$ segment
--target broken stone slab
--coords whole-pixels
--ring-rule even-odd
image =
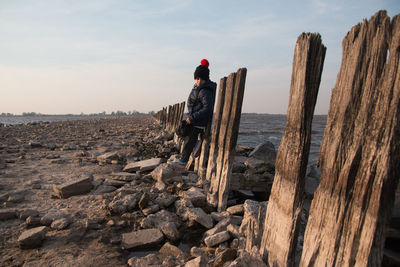
[[[62,213],[56,212],[49,212],[40,219],[41,224],[46,226],[50,226],[53,222],[53,221],[61,219],[65,217],[66,215]]]
[[[167,223],[161,225],[160,229],[165,236],[172,241],[176,241],[180,239],[181,235],[176,226],[176,223],[171,222],[167,222]]]
[[[42,243],[45,237],[46,232],[48,227],[44,226],[40,226],[42,227],[38,227],[30,229],[25,231],[19,236],[18,241],[20,248],[24,249],[33,248],[39,247]]]
[[[250,252],[253,246],[259,247],[261,244],[261,240],[264,230],[265,215],[266,213],[268,202],[259,202],[252,200],[246,200],[243,206],[244,208],[244,213],[243,220],[240,226],[240,234],[246,236],[246,250]]]
[[[170,223],[171,223],[175,224],[177,228],[178,227],[182,224],[182,222],[176,214],[168,211],[166,210],[160,210],[160,211],[154,214],[150,214],[148,217],[144,218],[141,222],[141,227],[144,228],[159,228],[165,224]]]
[[[142,210],[142,213],[146,216],[147,216],[156,212],[160,210],[160,208],[158,204],[155,204],[147,208]]]
[[[217,233],[213,235],[207,237],[204,241],[207,247],[213,247],[219,244],[229,240],[230,238],[229,232],[227,231],[224,231]]]
[[[177,196],[169,194],[170,193],[163,192],[155,199],[155,203],[156,203],[161,207],[166,208],[173,204],[176,201],[177,197]]]
[[[17,218],[17,210],[13,209],[0,209],[0,220],[7,220]]]
[[[130,249],[142,247],[145,247],[158,244],[164,239],[162,232],[158,229],[152,228],[154,229],[148,229],[136,231],[130,233],[126,233],[122,235],[122,248],[127,250]]]
[[[71,221],[72,220],[67,217],[66,217],[59,219],[55,220],[52,222],[50,227],[53,229],[58,230],[62,230],[66,228],[70,225]]]
[[[177,214],[182,217],[183,220],[187,220],[188,219],[187,215],[187,210],[191,209],[189,208],[194,208],[194,207],[190,200],[186,199],[179,199],[175,201],[175,205],[176,213]]]
[[[92,180],[93,180],[93,176],[92,174],[88,174],[82,176],[76,180],[65,183],[61,185],[53,185],[53,190],[56,196],[60,198],[67,198],[74,195],[78,195],[86,193],[90,191],[93,187]]]
[[[130,182],[137,179],[141,177],[139,174],[126,172],[116,172],[118,173],[114,173],[110,174],[111,178],[111,179],[123,181]]]
[[[184,267],[205,267],[209,266],[207,260],[204,256],[200,256],[196,258],[185,263]]]
[[[230,217],[231,214],[227,211],[224,211],[220,212],[212,212],[211,215],[214,220],[218,222],[219,222],[226,219]]]
[[[157,166],[161,164],[163,160],[162,158],[151,158],[153,159],[144,160],[127,164],[122,171],[127,172],[146,171],[154,170]]]
[[[228,207],[226,211],[228,211],[230,214],[235,215],[243,215],[244,210],[243,208],[243,204],[239,204],[234,206]]]
[[[184,198],[189,200],[195,207],[204,207],[206,203],[206,196],[199,188],[195,187],[191,187],[189,190],[181,192],[180,193],[179,195]]]
[[[204,212],[204,210],[200,208],[191,208],[187,210],[187,218],[190,220],[196,221],[197,222],[206,228],[210,229],[211,228],[214,226],[212,217],[208,214]]]
[[[118,153],[119,152],[108,152],[106,153],[101,155],[97,157],[98,162],[99,161],[103,161],[103,162],[107,161],[118,160],[120,159],[120,157]]]
[[[158,252],[167,256],[169,256],[178,257],[178,256],[183,254],[184,252],[180,249],[177,247],[173,245],[168,242],[166,242],[161,248]]]

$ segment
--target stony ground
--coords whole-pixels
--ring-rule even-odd
[[[197,266],[205,266],[210,263],[219,266],[238,257],[239,242],[244,247],[246,241],[237,234],[243,218],[243,204],[231,207],[230,212],[218,213],[207,205],[202,183],[196,174],[163,162],[175,156],[178,152],[171,135],[163,131],[155,119],[149,116],[133,116],[117,118],[7,126],[0,125],[0,257],[0,266],[127,266]],[[155,158],[159,161],[150,170],[127,168],[133,163]],[[259,259],[253,259],[244,252],[235,267],[251,263],[265,266]],[[246,169],[241,162],[239,169]],[[258,175],[262,178],[262,170]],[[80,184],[73,184],[80,180]],[[271,174],[263,176],[268,178]]]
[[[68,122],[42,123],[7,127],[0,127],[0,196],[3,209],[14,209],[19,213],[30,210],[40,218],[48,214],[62,214],[71,222],[65,229],[57,230],[49,227],[45,240],[39,249],[20,249],[17,239],[23,231],[31,227],[22,219],[0,220],[0,266],[97,266],[103,264],[110,266],[126,265],[129,253],[121,249],[119,244],[111,244],[110,239],[119,237],[124,229],[124,221],[117,221],[120,225],[113,227],[102,227],[113,218],[103,206],[103,196],[94,190],[87,194],[75,196],[65,199],[54,198],[53,185],[59,185],[76,178],[86,173],[93,173],[94,183],[104,181],[111,173],[121,171],[125,158],[138,159],[159,154],[154,143],[147,145],[148,138],[159,133],[160,127],[152,117],[137,117],[91,120]],[[120,158],[115,164],[99,163],[96,156],[116,150]],[[88,218],[100,224],[100,230],[84,227]]]

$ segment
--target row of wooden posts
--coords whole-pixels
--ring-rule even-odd
[[[382,261],[386,227],[390,218],[400,173],[400,34],[400,15],[395,16],[391,21],[385,11],[379,11],[370,19],[353,27],[343,40],[343,55],[342,64],[332,93],[326,128],[320,151],[319,161],[321,173],[321,182],[315,193],[309,214],[299,266],[380,266]],[[299,217],[303,206],[306,168],[308,163],[311,135],[311,126],[321,78],[326,49],[319,34],[303,34],[298,37],[294,53],[289,101],[285,128],[277,154],[274,182],[269,199],[265,217],[248,229],[249,235],[259,235],[259,239],[246,249],[251,250],[254,244],[269,266],[295,266],[296,248],[299,230]],[[247,69],[243,68],[220,80],[213,127],[209,127],[202,145],[202,154],[195,162],[195,170],[202,177],[210,181],[210,186],[207,190],[207,202],[221,211],[226,208],[239,125]]]

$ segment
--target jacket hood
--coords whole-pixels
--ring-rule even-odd
[[[198,89],[212,89],[210,90],[214,91],[216,90],[217,84],[214,82],[210,80],[207,80],[207,81],[198,87]]]

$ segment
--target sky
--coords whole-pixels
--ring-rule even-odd
[[[168,105],[186,101],[194,82],[193,73],[203,57],[210,61],[210,79],[219,84],[220,79],[243,67],[248,68],[242,112],[286,114],[289,97],[290,83],[294,50],[297,38],[302,32],[318,32],[327,49],[315,114],[328,114],[330,95],[340,68],[342,53],[341,43],[347,32],[355,25],[372,16],[379,10],[386,10],[391,18],[400,12],[400,0],[345,0],[260,1],[215,0],[211,1],[169,0],[0,0],[0,112],[18,114],[25,112],[34,112],[46,114],[72,114],[120,111],[135,111],[144,112],[157,111]]]

